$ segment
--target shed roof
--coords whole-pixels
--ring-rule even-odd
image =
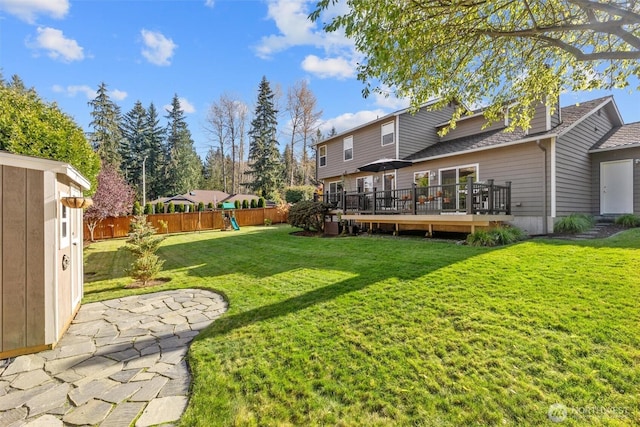
[[[90,182],[79,172],[75,168],[69,164],[64,162],[32,156],[10,153],[6,151],[0,151],[0,164],[5,165],[43,171],[49,171],[67,176],[72,181],[81,187],[82,190],[88,190],[90,187]]]

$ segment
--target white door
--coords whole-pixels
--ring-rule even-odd
[[[601,162],[600,167],[601,199],[601,214],[616,214],[633,213],[633,159],[607,162]]]

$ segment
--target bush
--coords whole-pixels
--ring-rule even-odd
[[[517,242],[526,238],[526,234],[517,227],[503,226],[504,227],[499,227],[488,230],[481,229],[467,236],[466,243],[472,246],[488,246],[488,247],[500,245],[505,245]]]
[[[267,226],[271,226],[272,224],[272,220],[268,218],[265,218],[264,221],[264,225]]]
[[[241,201],[239,200],[235,200],[234,204],[236,209],[241,209]]]
[[[585,214],[581,214],[575,213],[568,216],[561,218],[554,226],[554,233],[573,234],[581,233],[586,231],[592,228],[594,224],[594,220],[592,216]]]
[[[624,214],[617,218],[616,217],[615,223],[624,227],[631,228],[640,226],[640,216],[633,214]]]
[[[207,205],[207,209],[212,210],[213,210],[214,206],[213,202],[209,202]]]
[[[132,212],[132,213],[134,216],[141,215],[142,213],[142,209],[141,204],[137,201],[135,201],[133,205]]]
[[[290,207],[288,217],[288,223],[294,227],[299,227],[306,231],[314,231],[319,232],[323,230],[324,224],[324,217],[331,208],[331,205],[326,203],[310,201],[302,201]]]
[[[489,233],[489,231],[481,229],[467,236],[466,243],[471,246],[494,246],[497,244],[494,236]]]
[[[164,213],[164,203],[162,202],[158,202],[156,205],[156,210],[155,208],[156,214],[160,214]]]
[[[296,203],[300,201],[313,200],[316,187],[309,185],[304,186],[296,186],[288,187],[285,191],[285,201],[289,203]]]
[[[198,212],[201,212],[205,210],[205,206],[204,201],[203,203],[202,201],[198,203]]]
[[[258,200],[258,208],[264,208],[266,203],[264,198],[262,197],[261,196]]]
[[[153,211],[153,207],[152,203],[148,202],[145,206],[144,209],[144,213],[145,215],[149,215],[154,213]]]
[[[249,208],[249,204],[248,199],[247,201],[246,199],[242,201],[242,209],[247,209]]]
[[[147,220],[146,215],[137,215],[131,223],[129,236],[126,247],[134,256],[134,261],[128,271],[130,275],[144,286],[157,275],[161,269],[164,262],[155,253],[164,238],[156,235],[156,230]]]
[[[218,210],[219,209],[222,209],[223,207],[223,202],[219,202],[217,205]]]
[[[175,213],[175,204],[174,206],[173,202],[169,202],[167,211],[169,212],[167,213]]]
[[[256,208],[258,207],[258,203],[256,199],[251,199],[250,203],[250,207],[252,208]]]

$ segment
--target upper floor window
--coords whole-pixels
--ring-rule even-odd
[[[321,167],[326,166],[327,160],[327,146],[325,145],[319,147],[318,155],[319,159],[319,166]]]
[[[350,136],[346,138],[344,138],[343,142],[344,160],[347,161],[352,159],[353,157],[353,138],[354,137]]]
[[[388,122],[390,123],[383,124],[381,129],[381,137],[382,145],[384,145],[393,144],[395,140],[394,126],[394,122]]]

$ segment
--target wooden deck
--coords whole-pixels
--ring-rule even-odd
[[[354,221],[358,224],[367,224],[370,231],[383,224],[393,224],[395,233],[405,230],[425,230],[430,237],[434,231],[457,232],[467,232],[474,233],[477,228],[489,228],[505,222],[512,221],[514,217],[512,215],[454,214],[424,215],[404,214],[389,215],[387,214],[377,214],[373,215],[365,214],[341,214],[342,220],[347,220]]]

